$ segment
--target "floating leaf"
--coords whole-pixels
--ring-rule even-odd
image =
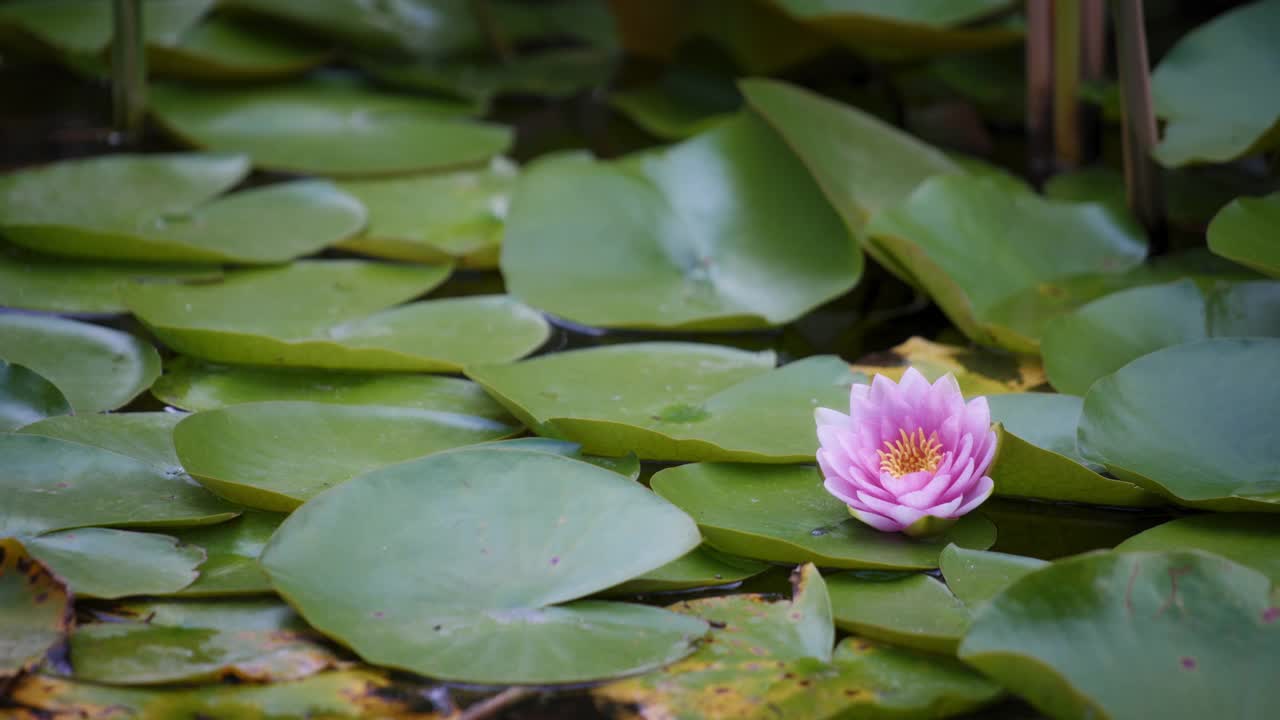
[[[606,327],[705,330],[751,329],[784,324],[853,287],[862,272],[862,260],[853,242],[803,166],[775,133],[756,117],[744,114],[677,146],[606,163],[571,154],[531,164],[516,187],[503,241],[501,267],[510,292],[533,306],[581,324]]]
[[[1000,15],[1014,4],[1009,0],[949,0],[945,2],[877,2],[873,0],[777,0],[777,4],[795,18],[824,31],[855,51],[877,58],[900,59],[921,55],[990,48],[1019,42],[1023,34],[1018,27],[1005,24],[976,25],[979,21]]]
[[[71,597],[64,585],[42,564],[28,553],[17,539],[0,539],[0,682],[6,681],[40,663],[46,653],[63,640],[73,622]]]
[[[763,572],[771,566],[767,563],[723,553],[704,544],[675,560],[606,591],[606,595],[628,595],[661,592],[668,592],[734,584]]]
[[[1231,514],[1206,514],[1176,519],[1145,531],[1132,537],[1116,546],[1116,551],[1133,552],[1179,550],[1200,550],[1218,555],[1262,573],[1274,583],[1280,582],[1280,528],[1272,515]]]
[[[326,47],[294,35],[270,31],[264,26],[239,22],[219,15],[207,18],[172,41],[148,46],[148,62],[157,76],[212,81],[278,80],[302,74],[326,62],[333,54]]]
[[[1274,51],[1273,39],[1280,30],[1280,2],[1265,0],[1233,9],[1194,29],[1165,54],[1153,73],[1151,91],[1157,111],[1165,120],[1163,139],[1153,154],[1164,165],[1177,166],[1195,162],[1223,162],[1274,146],[1280,136],[1276,129],[1280,118],[1280,97],[1270,91],[1265,79],[1280,70],[1280,58]]]
[[[962,332],[979,343],[1000,345],[1016,351],[1035,352],[1038,346],[1037,325],[999,324],[988,315],[1009,296],[1054,279],[1087,273],[1120,272],[1139,264],[1145,252],[1139,229],[1131,222],[1119,223],[1100,206],[1053,203],[1029,192],[1010,192],[1003,182],[974,176],[950,175],[927,179],[902,203],[879,214],[867,227],[871,240],[912,274]]]
[[[358,201],[324,182],[305,180],[269,185],[216,197],[244,178],[249,169],[246,157],[187,154],[114,155],[64,161],[0,177],[0,227],[10,242],[47,254],[119,260],[274,264],[312,253],[357,233],[365,226],[365,211]]]
[[[502,158],[495,158],[488,169],[399,178],[346,181],[339,186],[364,204],[369,213],[370,224],[365,233],[339,244],[342,248],[377,257],[424,262],[459,261],[465,266],[495,267],[511,190],[517,175],[516,165]]]
[[[743,99],[735,84],[736,69],[729,58],[696,45],[667,67],[655,84],[611,93],[609,103],[646,131],[658,137],[668,139],[683,139],[711,129],[742,107]]]
[[[469,105],[373,91],[351,76],[330,74],[281,85],[219,88],[161,84],[150,87],[149,100],[157,121],[186,143],[217,151],[249,154],[255,167],[280,171],[345,176],[420,172],[481,163],[507,150],[513,140],[507,127],[468,121],[458,116],[471,112]]]
[[[130,307],[168,346],[184,353],[213,361],[271,366],[293,366],[351,370],[448,372],[474,362],[502,362],[516,359],[539,347],[549,335],[549,327],[539,313],[504,296],[471,296],[392,306],[422,293],[442,282],[449,269],[346,261],[301,261],[286,267],[229,273],[222,283],[190,286],[136,286],[126,296]],[[285,293],[292,299],[288,305],[275,301]]]
[[[612,456],[634,452],[642,459],[679,460],[736,460],[772,463],[810,461],[818,448],[812,417],[814,407],[847,405],[849,388],[856,376],[835,356],[811,357],[771,371],[773,353],[749,353],[719,346],[683,343],[633,343],[554,354],[510,365],[468,367],[468,374],[536,432],[580,443],[587,452]]]
[[[1238,197],[1218,213],[1208,227],[1208,247],[1216,254],[1248,266],[1273,277],[1280,277],[1280,234],[1275,230],[1280,221],[1280,192],[1260,198]]]
[[[7,313],[0,315],[0,359],[26,367],[51,381],[66,397],[75,412],[90,413],[118,408],[126,404],[149,386],[160,373],[160,357],[153,347],[130,334],[90,324],[57,317]]]
[[[851,366],[854,370],[869,376],[880,374],[898,382],[908,367],[913,367],[932,382],[948,373],[953,374],[965,396],[988,395],[1025,391],[1042,386],[1046,381],[1043,369],[1035,357],[1014,355],[981,347],[964,347],[937,343],[918,337],[912,337],[903,343],[888,350],[865,356]]]
[[[1264,575],[1215,556],[1195,552],[1143,553],[1098,552],[1060,561],[1025,575],[979,611],[959,650],[959,656],[1054,718],[1142,718],[1265,717],[1280,700],[1271,670],[1280,660],[1280,625],[1275,622],[1271,583]],[[1116,683],[1117,670],[1122,669],[1127,682]],[[1134,688],[1159,688],[1159,692],[1134,692]]]
[[[865,569],[936,569],[940,550],[952,541],[964,547],[986,549],[995,541],[995,527],[978,513],[967,515],[944,535],[921,538],[877,531],[851,517],[845,505],[825,491],[817,469],[810,466],[771,466],[709,463],[684,465],[660,471],[650,481],[655,491],[689,513],[696,520],[708,544],[724,552],[776,562],[814,562],[826,567]]]
[[[170,475],[133,458],[85,445],[28,434],[0,434],[0,506],[6,510],[0,517],[0,536],[36,534],[62,529],[97,526],[170,527],[218,523],[232,518],[239,510],[186,479]]]
[[[1068,393],[1084,395],[1095,381],[1114,372],[1138,357],[1169,346],[1221,336],[1280,336],[1280,282],[1254,282],[1207,288],[1188,279],[1165,285],[1147,286],[1113,293],[1054,320],[1047,328],[1042,343],[1046,371],[1055,388]]]
[[[1023,556],[964,548],[951,544],[940,554],[940,568],[950,590],[970,609],[976,609],[990,600],[1018,579],[1032,571],[1047,565],[1046,561]]]
[[[0,360],[0,431],[6,432],[17,429],[51,416],[70,414],[71,408],[64,394],[52,383],[38,373],[23,366]]]
[[[828,578],[835,624],[842,629],[861,636],[937,653],[953,654],[969,623],[970,615],[966,606],[953,595],[946,585],[927,575],[913,574],[889,577],[879,577],[856,573],[845,573]]]
[[[77,597],[116,598],[134,595],[154,595],[175,593],[191,584],[198,575],[196,568],[206,560],[205,553],[199,548],[180,544],[175,538],[164,535],[99,528],[82,528],[48,534],[24,540],[27,549],[57,575]]]
[[[577,443],[536,436],[529,436],[483,443],[483,447],[490,449],[505,450],[509,449],[544,452],[571,458],[592,464],[617,473],[633,480],[638,480],[641,473],[641,463],[634,453],[619,457],[607,457],[585,454]]]
[[[30,35],[57,52],[91,56],[104,52],[111,42],[113,31],[111,6],[95,0],[61,0],[55,3],[44,0],[11,0],[0,5],[0,27],[10,26]],[[152,43],[175,37],[196,23],[209,9],[216,0],[144,0],[140,5],[143,32],[147,42]]]
[[[371,662],[448,680],[482,683],[574,682],[655,668],[689,654],[706,625],[650,607],[591,601],[554,605],[597,592],[670,562],[698,545],[698,531],[686,515],[635,482],[592,465],[542,452],[475,448],[444,453],[375,471],[317,496],[286,519],[261,558],[275,588],[315,627],[338,639]],[[360,568],[361,582],[348,582],[352,568]]]
[[[377,80],[390,86],[431,93],[444,93],[484,104],[501,95],[528,95],[541,97],[566,98],[595,87],[606,85],[615,71],[617,58],[612,51],[595,48],[570,47],[561,49],[548,49],[506,60],[491,55],[452,57],[420,57],[411,62],[396,62],[378,58],[363,58],[358,61],[359,67]]]
[[[1280,465],[1280,445],[1274,442],[1271,419],[1280,402],[1280,386],[1273,381],[1280,355],[1280,338],[1229,338],[1173,346],[1141,357],[1093,384],[1086,397],[1077,439],[1084,457],[1104,464],[1113,474],[1188,506],[1211,509],[1267,512],[1280,510],[1280,481],[1274,469]]]
[[[209,558],[200,568],[199,579],[176,594],[191,597],[208,597],[272,593],[273,589],[266,575],[258,564],[258,559],[267,542],[284,518],[281,514],[246,509],[238,518],[212,526],[169,531],[184,543],[202,548]]]
[[[145,413],[125,413],[65,416],[46,419],[22,428],[22,433],[49,437],[99,448],[130,457],[166,474],[176,476],[184,474],[173,446],[173,428],[183,418],[183,414],[159,412]]]
[[[273,401],[300,401],[358,405],[376,405],[440,411],[481,417],[513,425],[516,421],[475,383],[457,378],[402,373],[370,374],[304,369],[278,369],[212,364],[189,358],[178,358],[168,364],[163,375],[152,385],[151,393],[167,404],[192,411],[210,410],[243,403]]]
[[[439,451],[501,438],[518,433],[520,428],[477,417],[413,408],[300,402],[247,403],[195,414],[182,421],[174,431],[174,444],[183,466],[206,487],[223,497],[250,507],[288,513],[320,492],[376,468],[421,457]]]
[[[1076,446],[1076,430],[1084,401],[1075,396],[1044,393],[999,394],[988,398],[992,420],[1000,424],[999,449],[990,470],[997,494],[1041,500],[1120,506],[1144,506],[1162,504],[1162,499],[1128,482],[1106,478],[1096,472],[1102,468],[1084,460]]]
[[[219,279],[223,273],[216,267],[206,267],[132,263],[107,263],[25,255],[12,257],[0,252],[0,306],[56,313],[123,313],[127,311],[122,298],[124,289],[134,282],[206,281]]]
[[[950,658],[917,654],[849,637],[832,652],[831,606],[821,577],[811,564],[798,571],[793,600],[772,602],[762,595],[734,595],[693,600],[670,606],[674,611],[705,619],[713,626],[711,638],[692,656],[659,672],[611,683],[593,691],[598,707],[626,718],[662,717],[677,720],[751,720],[786,717],[822,719],[853,716],[909,718],[941,717],[973,710],[997,697],[1000,689]]]

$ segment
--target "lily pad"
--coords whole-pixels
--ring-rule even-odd
[[[272,264],[309,254],[358,233],[365,224],[365,211],[358,201],[324,182],[303,180],[265,186],[217,197],[244,177],[249,169],[246,157],[187,154],[115,155],[65,161],[0,177],[0,228],[10,242],[44,253],[116,260]]]
[[[160,373],[160,357],[152,346],[127,333],[58,317],[7,313],[0,315],[0,359],[26,367],[51,381],[65,396],[75,412],[89,413],[115,409],[126,404],[148,387]]]
[[[1102,463],[1118,477],[1168,497],[1179,504],[1208,509],[1265,512],[1280,511],[1280,482],[1275,469],[1280,466],[1280,445],[1274,442],[1271,419],[1280,402],[1280,386],[1274,382],[1274,370],[1280,360],[1280,338],[1225,338],[1175,346],[1141,357],[1093,384],[1086,397],[1077,440],[1084,457]]]
[[[341,248],[368,255],[399,260],[427,262],[457,261],[465,266],[490,268],[496,265],[511,190],[517,175],[517,166],[503,158],[496,158],[487,169],[399,178],[346,181],[339,186],[365,205],[371,223],[364,233],[340,243]]]
[[[616,69],[617,57],[611,50],[586,47],[569,47],[522,54],[508,61],[490,55],[443,57],[420,57],[407,63],[375,58],[358,59],[359,67],[378,81],[394,87],[431,93],[443,93],[485,104],[502,95],[534,96],[546,98],[567,98],[592,88],[606,85]]]
[[[0,434],[0,506],[6,510],[0,517],[0,536],[38,534],[56,530],[95,526],[148,527],[174,527],[211,524],[230,520],[239,510],[186,479],[173,476],[133,458],[81,444],[28,434]]]
[[[743,98],[735,84],[736,69],[730,58],[695,44],[668,66],[655,84],[616,92],[610,94],[609,103],[650,134],[667,139],[684,139],[710,129],[736,112],[743,105]]]
[[[1280,624],[1276,624],[1271,582],[1262,574],[1216,556],[1191,552],[1147,553],[1098,552],[1060,561],[1024,576],[982,608],[959,649],[961,658],[1055,718],[1111,717],[1140,718],[1265,717],[1280,699],[1270,668],[1280,661]],[[1117,668],[1122,668],[1127,682],[1116,683]],[[1159,692],[1133,692],[1134,687],[1159,688]]]
[[[173,447],[173,428],[185,415],[177,413],[155,412],[126,413],[60,416],[43,420],[22,428],[21,433],[45,436],[99,448],[130,457],[170,476],[182,476],[183,470]]]
[[[61,642],[70,629],[74,617],[70,595],[65,586],[42,564],[30,555],[17,539],[0,539],[0,682],[6,681],[38,665],[48,651]]]
[[[1280,71],[1280,58],[1274,51],[1273,39],[1280,30],[1280,2],[1264,0],[1235,8],[1192,30],[1164,55],[1152,75],[1151,93],[1157,111],[1165,120],[1165,132],[1154,156],[1164,165],[1177,166],[1197,162],[1223,162],[1274,146],[1280,139],[1280,97],[1270,91],[1265,79]]]
[[[1022,37],[1021,28],[1008,24],[977,24],[984,20],[998,16],[1009,10],[1014,3],[1009,0],[912,0],[887,3],[870,0],[777,0],[777,4],[794,17],[831,35],[853,50],[876,58],[899,59],[917,56],[989,48],[1018,43]]]
[[[848,638],[833,651],[832,608],[822,578],[812,565],[805,565],[794,578],[793,600],[772,602],[762,595],[735,595],[698,599],[672,605],[671,610],[707,620],[713,627],[711,638],[692,656],[659,672],[611,683],[593,691],[598,707],[605,711],[624,710],[622,717],[661,717],[676,720],[762,720],[766,718],[801,717],[821,720],[848,717],[932,718],[962,713],[978,708],[1000,695],[998,687],[951,659],[887,647],[858,638]]]
[[[507,437],[519,432],[521,428],[478,417],[400,407],[301,402],[270,402],[242,404],[198,413],[183,420],[174,430],[174,443],[183,466],[204,485],[220,496],[247,506],[270,511],[289,512],[322,491],[371,470],[453,448]]]
[[[109,263],[44,257],[31,255],[13,256],[0,252],[0,305],[12,308],[57,313],[123,313],[127,311],[122,298],[124,289],[135,282],[207,281],[219,279],[223,273],[218,267],[132,263]]]
[[[988,400],[993,422],[999,423],[999,448],[990,470],[996,494],[1040,500],[1116,506],[1146,506],[1162,504],[1162,498],[1128,482],[1106,478],[1099,474],[1101,467],[1085,460],[1076,448],[1076,432],[1083,405],[1082,398],[1069,395],[1042,393],[992,395]]]
[[[1272,515],[1226,514],[1206,514],[1176,519],[1140,533],[1119,544],[1115,549],[1121,552],[1141,552],[1179,550],[1200,550],[1218,555],[1262,573],[1274,583],[1280,583],[1280,528]]]
[[[185,597],[210,597],[263,594],[272,593],[273,589],[265,573],[258,564],[258,559],[268,540],[284,519],[282,514],[250,510],[246,510],[238,518],[212,526],[169,531],[184,543],[202,548],[209,558],[200,568],[199,579],[176,594]]]
[[[580,445],[572,442],[534,436],[488,442],[480,444],[486,449],[535,451],[549,453],[589,463],[617,473],[632,480],[638,480],[642,470],[640,461],[634,453],[619,457],[607,457],[583,453]]]
[[[908,367],[914,368],[932,382],[948,373],[953,374],[965,396],[988,395],[1022,392],[1043,386],[1047,381],[1042,367],[1037,359],[1031,356],[1015,355],[978,346],[967,347],[937,343],[918,337],[911,337],[906,341],[888,350],[865,356],[851,366],[854,370],[869,376],[880,374],[898,382]]]
[[[759,574],[771,567],[768,563],[723,553],[703,544],[685,555],[661,567],[619,585],[605,592],[606,595],[626,595],[678,591],[717,586],[732,585]]]
[[[656,668],[687,655],[707,628],[703,622],[650,607],[593,601],[556,605],[605,589],[676,559],[699,544],[697,529],[687,516],[637,483],[589,464],[543,452],[468,448],[374,471],[314,498],[287,519],[262,555],[262,564],[278,591],[316,628],[344,642],[368,661],[442,679],[481,683],[575,682]],[[362,582],[348,582],[351,568],[360,568]],[[637,533],[648,539],[636,545]]]
[[[468,121],[462,117],[474,109],[467,104],[385,93],[369,89],[352,76],[329,74],[280,85],[217,88],[166,84],[152,85],[149,95],[152,110],[159,123],[187,144],[222,152],[246,153],[258,169],[337,176],[353,176],[420,172],[482,163],[507,150],[513,141],[511,131],[503,126]]]
[[[0,5],[0,26],[10,26],[21,30],[57,52],[84,55],[103,53],[111,43],[113,30],[111,5],[94,0],[13,0]],[[145,0],[140,3],[143,31],[147,42],[152,43],[175,37],[196,23],[214,4],[215,0]]]
[[[940,556],[940,568],[950,591],[970,609],[975,610],[990,600],[1021,577],[1048,564],[1043,560],[1011,554],[969,549],[951,545],[944,549]]]
[[[784,324],[853,287],[862,272],[862,259],[849,235],[804,168],[777,135],[755,116],[742,114],[705,133],[671,148],[643,153],[612,162],[599,162],[577,155],[554,157],[530,165],[516,187],[503,241],[501,267],[510,293],[536,307],[581,324],[606,327],[693,330],[753,329]]]
[[[0,431],[6,432],[14,430],[51,416],[69,414],[72,410],[64,394],[52,383],[38,373],[23,366],[0,360]]]
[[[180,352],[213,361],[268,366],[290,366],[352,370],[450,372],[474,362],[502,362],[516,359],[539,347],[549,335],[549,326],[539,313],[505,296],[475,296],[428,301],[393,307],[442,283],[449,269],[347,261],[301,261],[286,267],[229,273],[222,283],[185,286],[138,285],[127,293],[128,305],[168,346]],[[286,293],[292,300],[286,305],[275,300]]]
[[[333,54],[328,47],[297,35],[270,31],[262,25],[241,22],[220,15],[207,18],[169,41],[148,46],[148,62],[156,75],[164,77],[211,81],[255,81],[284,79],[302,74],[325,63]]]
[[[772,370],[773,353],[753,353],[697,343],[635,343],[559,353],[514,364],[470,367],[467,373],[537,433],[579,442],[587,452],[610,456],[634,452],[642,459],[675,460],[735,460],[771,463],[811,461],[818,446],[811,416],[815,407],[846,404],[850,385],[858,378],[835,356],[815,356]]]
[[[1260,198],[1237,198],[1220,211],[1209,225],[1207,233],[1208,246],[1214,253],[1255,269],[1273,277],[1280,277],[1280,233],[1275,229],[1280,223],[1280,192]]]
[[[845,573],[828,578],[834,621],[839,628],[858,635],[899,645],[944,654],[953,654],[970,622],[970,611],[943,583],[927,575],[915,574],[880,577],[862,573]]]
[[[1142,287],[1111,294],[1056,319],[1046,329],[1042,344],[1046,371],[1055,388],[1068,393],[1084,395],[1095,381],[1114,372],[1138,357],[1169,346],[1215,337],[1234,336],[1257,336],[1280,337],[1280,282],[1257,282],[1209,287],[1187,279],[1170,284]]]
[[[78,598],[118,598],[127,596],[169,594],[185,588],[197,578],[197,569],[207,557],[200,548],[180,544],[175,538],[158,534],[98,528],[79,528],[26,539],[24,543],[30,553],[42,562],[59,577]]]
[[[274,401],[301,401],[356,405],[375,405],[447,412],[475,416],[510,424],[517,422],[474,382],[442,376],[397,373],[373,374],[301,369],[279,369],[213,364],[189,358],[178,358],[168,364],[163,375],[152,385],[151,393],[169,405],[192,411],[210,410],[244,403]]]
[[[1101,206],[1049,202],[1030,192],[1009,192],[1004,182],[982,177],[948,175],[927,179],[904,202],[881,213],[866,228],[872,241],[911,273],[961,331],[979,343],[997,345],[1021,352],[1036,352],[1039,342],[1034,324],[1003,324],[993,321],[988,314],[1009,296],[1054,279],[1089,273],[1122,272],[1140,263],[1146,251],[1140,229],[1131,222],[1119,222]]]
[[[813,562],[826,567],[861,569],[936,569],[939,553],[949,542],[975,549],[989,548],[995,541],[995,527],[978,513],[969,514],[943,535],[921,538],[877,531],[851,517],[845,505],[824,490],[818,469],[810,466],[773,466],[705,463],[684,465],[660,471],[651,480],[653,490],[691,514],[698,524],[708,544],[724,552],[775,562]]]

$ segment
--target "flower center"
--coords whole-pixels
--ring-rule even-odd
[[[885,441],[883,450],[876,451],[881,460],[880,469],[896,478],[910,473],[923,471],[930,472],[935,471],[942,459],[943,452],[942,445],[934,432],[926,439],[922,427],[913,434],[907,434],[905,430],[900,429],[900,441]]]

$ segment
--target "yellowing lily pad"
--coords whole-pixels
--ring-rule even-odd
[[[519,432],[519,428],[483,418],[412,408],[301,402],[246,403],[198,413],[185,419],[175,428],[174,443],[183,466],[204,485],[221,496],[250,507],[288,513],[318,493],[371,470],[448,449],[503,438]]]
[[[29,368],[52,382],[63,393],[75,412],[89,413],[115,409],[125,405],[149,386],[160,373],[160,360],[155,348],[130,334],[100,326],[52,316],[0,313],[0,359]]]
[[[158,534],[99,528],[82,528],[43,535],[23,540],[27,549],[53,571],[78,598],[118,598],[127,596],[172,594],[188,586],[198,577],[197,567],[207,559],[204,551],[199,548],[180,544],[175,538]]]
[[[470,105],[374,91],[348,75],[321,75],[288,84],[247,87],[203,87],[168,84],[152,85],[148,97],[158,122],[187,144],[216,151],[242,153],[251,157],[255,168],[336,176],[376,175],[420,172],[482,163],[507,150],[513,140],[509,128],[466,120],[463,116],[472,111]]]
[[[12,431],[51,416],[70,414],[71,408],[62,392],[47,379],[26,367],[0,360],[0,432]]]
[[[1018,43],[1022,36],[1021,28],[1005,23],[979,24],[984,20],[999,16],[1014,5],[1010,0],[899,0],[887,3],[874,0],[776,0],[777,4],[794,17],[831,35],[853,50],[878,58],[899,59],[921,55],[983,49]]]
[[[945,534],[924,538],[912,538],[902,534],[877,531],[851,517],[845,504],[827,493],[816,468],[809,466],[772,466],[702,462],[662,470],[651,479],[653,490],[689,513],[698,524],[708,544],[724,552],[764,560],[789,563],[812,562],[828,567],[859,569],[936,569],[940,551],[951,541],[963,547],[986,549],[995,542],[995,527],[977,512],[966,516]]]
[[[868,376],[883,375],[898,382],[908,367],[914,368],[932,382],[950,372],[955,377],[963,393],[967,396],[1022,392],[1041,387],[1047,382],[1044,371],[1039,361],[1032,356],[1016,355],[980,347],[966,347],[937,343],[918,337],[912,337],[903,343],[888,350],[863,357],[851,368]]]
[[[358,201],[323,182],[305,180],[269,185],[218,197],[248,174],[248,160],[242,156],[171,154],[163,155],[116,155],[66,161],[0,176],[0,227],[10,242],[44,253],[117,260],[188,262],[280,263],[311,253],[358,233],[365,224],[365,211]]]
[[[787,323],[853,287],[862,272],[862,261],[853,241],[804,168],[773,130],[753,115],[742,114],[699,136],[665,150],[643,153],[608,163],[572,155],[549,158],[528,166],[516,187],[503,241],[501,267],[510,292],[529,304],[579,324],[608,327],[692,330],[761,328]]]
[[[473,366],[466,372],[537,433],[580,443],[588,453],[616,456],[634,452],[642,459],[677,460],[736,460],[772,463],[811,461],[818,446],[811,416],[815,408],[847,405],[850,386],[858,377],[834,356],[815,356],[773,370],[773,353],[753,353],[697,343],[635,343],[559,353],[514,364]]]
[[[62,641],[74,621],[71,598],[66,588],[41,562],[31,556],[16,538],[0,539],[0,682],[5,682],[39,664],[47,652]]]

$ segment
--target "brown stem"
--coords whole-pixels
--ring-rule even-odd
[[[1117,64],[1120,81],[1126,186],[1129,205],[1148,232],[1151,245],[1151,255],[1163,254],[1167,249],[1167,231],[1162,170],[1153,158],[1153,151],[1158,141],[1158,136],[1151,94],[1149,66],[1142,0],[1113,0],[1117,42]]]
[[[510,62],[514,56],[510,41],[499,24],[493,12],[492,6],[489,0],[471,0],[472,8],[478,24],[486,37],[490,47],[496,57],[504,63]]]
[[[146,59],[141,0],[113,0],[113,19],[112,64],[113,116],[116,142],[128,146],[137,145],[141,139],[146,107]]]
[[[1026,94],[1026,126],[1028,146],[1028,172],[1034,183],[1039,184],[1052,173],[1053,133],[1053,21],[1051,0],[1027,0],[1026,7],[1027,27],[1025,45]]]
[[[488,720],[507,708],[523,701],[538,693],[531,688],[517,686],[509,688],[495,695],[468,707],[458,715],[456,720]]]

